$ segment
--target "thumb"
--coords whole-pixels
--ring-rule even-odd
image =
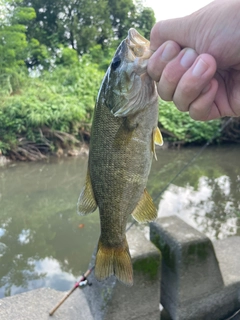
[[[160,21],[155,24],[151,31],[150,38],[150,46],[151,50],[156,51],[160,45],[161,46],[165,41],[171,40],[177,42],[182,48],[187,47],[195,48],[194,47],[194,43],[191,39],[191,35],[189,31],[192,29],[189,21],[188,16],[182,18],[172,19]]]

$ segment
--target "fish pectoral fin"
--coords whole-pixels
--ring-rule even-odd
[[[157,158],[155,148],[155,144],[161,146],[163,145],[163,140],[161,132],[159,128],[157,127],[153,130],[152,135],[152,151],[156,160],[157,160]]]
[[[126,285],[132,286],[133,282],[133,272],[131,258],[127,241],[126,236],[121,246],[115,247],[110,247],[104,246],[100,236],[100,238],[98,245],[98,249],[96,257],[95,266],[95,277],[100,281],[105,279],[112,275],[116,276],[117,279]]]
[[[81,192],[78,200],[77,209],[79,214],[81,215],[85,215],[94,212],[97,208],[97,204],[94,195],[92,187],[91,179],[90,178],[89,170],[88,168],[85,184]]]
[[[157,211],[152,199],[146,189],[144,189],[144,191],[136,207],[132,213],[133,218],[137,221],[141,223],[142,222],[149,222],[154,220],[157,216]]]

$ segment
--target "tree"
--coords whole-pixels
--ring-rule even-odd
[[[150,32],[152,27],[155,23],[156,21],[155,17],[154,12],[151,8],[143,7],[141,11],[138,14],[135,21],[136,25],[136,26],[140,31],[142,35],[148,39],[150,39]]]
[[[33,8],[17,7],[14,6],[15,2],[2,0],[0,4],[0,8],[3,10],[3,15],[0,15],[0,89],[1,93],[12,93],[18,90],[21,82],[21,78],[20,71],[24,66],[25,69],[25,60],[27,57],[27,53],[28,43],[26,37],[26,31],[27,29],[26,24],[31,20],[35,18],[35,12]]]
[[[112,29],[111,24],[109,18],[109,11],[108,4],[106,0],[80,0],[82,1],[77,1],[71,9],[73,11],[69,15],[69,22],[66,21],[68,26],[68,30],[70,35],[70,40],[72,47],[76,49],[79,54],[85,53],[89,51],[89,48],[97,44],[104,45],[112,36]]]
[[[5,18],[0,20],[0,70],[1,74],[8,72],[7,73],[21,65],[24,65],[24,60],[26,56],[26,49],[28,45],[26,38],[26,28],[25,23],[35,18],[35,12],[33,8],[14,8],[6,4],[5,9]]]
[[[119,39],[121,39],[125,37],[127,33],[129,28],[133,27],[133,22],[136,16],[136,8],[132,0],[108,0],[108,4],[110,9],[110,18],[114,32],[115,36]]]
[[[132,0],[41,0],[22,0],[22,6],[32,6],[35,10],[37,15],[35,19],[31,21],[27,32],[28,38],[36,38],[40,43],[45,45],[55,51],[57,50],[59,44],[66,46],[70,46],[80,54],[88,52],[90,48],[98,44],[103,47],[114,39],[121,39],[126,36],[128,29],[136,25],[143,29],[144,33],[149,32],[153,24],[154,20],[153,12],[149,9],[143,10],[142,6],[138,5],[138,10]]]
[[[39,42],[56,51],[59,44],[70,46],[80,54],[87,52],[90,47],[98,43],[104,43],[112,35],[111,25],[109,18],[109,12],[107,0],[41,0],[33,0],[29,2],[28,0],[23,0],[23,4],[24,6],[28,5],[33,6],[37,14],[36,19],[30,23],[28,31],[28,37],[38,39]]]

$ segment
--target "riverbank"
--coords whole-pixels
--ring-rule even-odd
[[[88,142],[95,102],[104,72],[90,60],[83,59],[79,64],[70,68],[59,66],[51,71],[43,71],[39,77],[30,77],[25,73],[20,73],[15,80],[20,86],[8,88],[6,79],[4,77],[5,89],[0,95],[0,149],[5,156],[14,160],[43,160],[47,154],[58,154],[61,150],[79,148],[83,142]],[[172,102],[159,101],[159,126],[163,133],[165,141],[178,145],[187,144],[203,144],[212,138],[220,139],[221,120],[203,122],[195,121],[186,113],[179,112]]]
[[[81,131],[81,138],[82,142],[72,135],[62,132],[52,132],[52,136],[54,136],[54,139],[46,141],[41,144],[28,141],[24,138],[19,139],[19,145],[12,149],[8,150],[7,155],[3,155],[0,149],[0,166],[5,165],[12,161],[38,161],[47,159],[51,156],[59,157],[68,157],[77,156],[88,155],[89,151],[89,147],[90,135],[87,131]],[[47,140],[46,137],[43,139]]]

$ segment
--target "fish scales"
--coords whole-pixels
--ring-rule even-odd
[[[128,36],[120,45],[106,74],[99,92],[95,108],[92,126],[87,178],[86,183],[80,195],[78,203],[78,210],[82,215],[92,212],[99,206],[101,232],[96,259],[95,274],[97,279],[102,280],[113,274],[121,281],[128,285],[132,285],[133,281],[131,259],[125,234],[128,217],[132,214],[137,221],[152,221],[156,216],[156,211],[151,198],[145,190],[153,156],[155,152],[154,143],[162,144],[162,140],[160,132],[157,127],[158,117],[158,99],[155,84],[146,73],[147,61],[151,54],[148,41],[144,38],[134,29],[130,29]],[[136,51],[142,49],[142,56],[137,56]],[[135,50],[131,48],[131,44]],[[146,58],[142,58],[145,54]]]
[[[101,220],[101,230],[106,230],[105,238],[110,242],[115,240],[116,236],[122,240],[125,235],[125,231],[127,219],[136,206],[141,196],[146,185],[151,164],[152,152],[151,148],[152,136],[152,131],[156,124],[157,115],[155,111],[155,118],[151,127],[144,126],[147,119],[146,114],[138,114],[138,118],[144,118],[139,120],[139,126],[132,132],[127,129],[123,128],[124,119],[114,117],[107,107],[96,108],[96,116],[93,122],[93,131],[91,135],[92,143],[90,149],[89,167],[91,180],[95,198],[99,208]],[[127,131],[125,133],[132,136],[126,145],[121,140],[121,135],[119,141],[115,139],[120,128]],[[149,107],[148,112],[153,114],[156,109]],[[144,136],[144,144],[139,137],[140,133]],[[139,142],[133,139],[134,135],[138,136]],[[116,224],[120,219],[121,224],[116,228]],[[108,126],[108,134],[106,134],[106,126]],[[115,229],[120,231],[115,233]]]

